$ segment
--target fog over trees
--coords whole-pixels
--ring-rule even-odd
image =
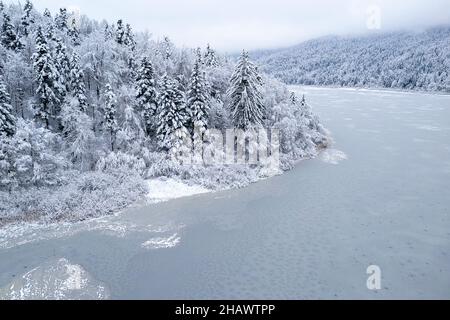
[[[353,87],[374,87],[413,90],[436,91],[450,92],[450,27],[435,27],[422,32],[400,32],[384,33],[364,36],[332,37],[326,37],[305,42],[297,46],[285,49],[268,51],[261,51],[253,53],[262,70],[268,72],[284,82],[290,84],[319,85]]]

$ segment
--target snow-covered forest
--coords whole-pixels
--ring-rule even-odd
[[[309,41],[288,49],[255,52],[254,55],[264,71],[268,72],[285,83],[294,84],[357,87],[371,87],[450,92],[450,27],[435,27],[422,32],[398,32],[346,37],[331,36]]]
[[[257,165],[184,165],[174,161],[170,155],[177,152],[185,136],[206,135],[210,129],[224,130],[228,128],[250,129],[263,127],[281,129],[281,169],[288,170],[299,160],[315,156],[319,149],[328,146],[327,134],[305,99],[289,92],[284,84],[261,72],[244,50],[237,62],[219,54],[207,44],[204,48],[177,48],[168,37],[156,40],[147,32],[135,32],[127,21],[101,22],[72,14],[66,8],[52,14],[49,10],[38,12],[28,0],[24,5],[0,3],[1,44],[0,49],[0,225],[17,220],[78,220],[112,213],[135,202],[148,191],[144,179],[171,177],[213,189],[242,187],[267,175],[265,168]]]

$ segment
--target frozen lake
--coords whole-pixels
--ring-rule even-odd
[[[305,299],[450,298],[450,96],[382,91],[306,88],[295,87],[296,92],[304,93],[325,126],[331,130],[335,144],[317,159],[300,163],[296,169],[281,176],[252,185],[246,189],[207,194],[127,210],[123,215],[73,226],[64,225],[56,228],[16,231],[24,235],[12,240],[0,232],[0,298],[51,298],[216,299]],[[368,290],[366,269],[371,265],[380,266],[382,273],[382,290],[374,291]]]

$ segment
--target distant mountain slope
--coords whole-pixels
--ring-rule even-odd
[[[254,52],[252,57],[256,58],[262,69],[289,84],[324,85],[331,85],[357,87],[382,87],[414,90],[443,91],[450,92],[450,27],[437,27],[421,32],[400,32],[353,37],[326,37],[308,41],[294,47],[277,50]]]

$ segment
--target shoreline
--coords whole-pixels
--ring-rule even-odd
[[[271,176],[261,177],[245,186],[234,188],[208,189],[197,184],[191,184],[187,181],[165,177],[144,180],[148,187],[147,193],[131,204],[111,214],[97,217],[87,218],[77,221],[64,220],[58,221],[38,221],[40,220],[20,221],[20,220],[0,226],[0,250],[6,250],[19,246],[46,240],[71,236],[87,231],[96,231],[118,237],[124,237],[130,232],[146,232],[155,226],[145,225],[137,225],[127,219],[126,215],[127,211],[133,208],[141,208],[147,206],[161,205],[165,203],[177,200],[232,190],[244,189],[250,185],[258,183],[284,174],[296,168],[301,162],[309,160],[318,160],[330,164],[337,164],[333,161],[329,162],[330,155],[322,156],[327,152],[332,153],[336,151],[338,156],[337,161],[346,160],[346,157],[340,157],[340,151],[335,149],[331,145],[327,147],[318,149],[315,157],[300,159],[296,162],[293,168],[285,171],[281,170],[278,174],[272,174]],[[155,194],[151,194],[151,187],[160,186],[166,189]],[[174,193],[172,188],[176,188]]]
[[[438,91],[411,90],[399,89],[392,88],[374,87],[357,87],[335,86],[306,85],[302,84],[284,84],[290,89],[293,87],[297,87],[315,89],[333,89],[351,91],[356,91],[383,92],[390,93],[413,94],[418,94],[438,96],[446,96],[444,97],[450,96],[450,92]]]

